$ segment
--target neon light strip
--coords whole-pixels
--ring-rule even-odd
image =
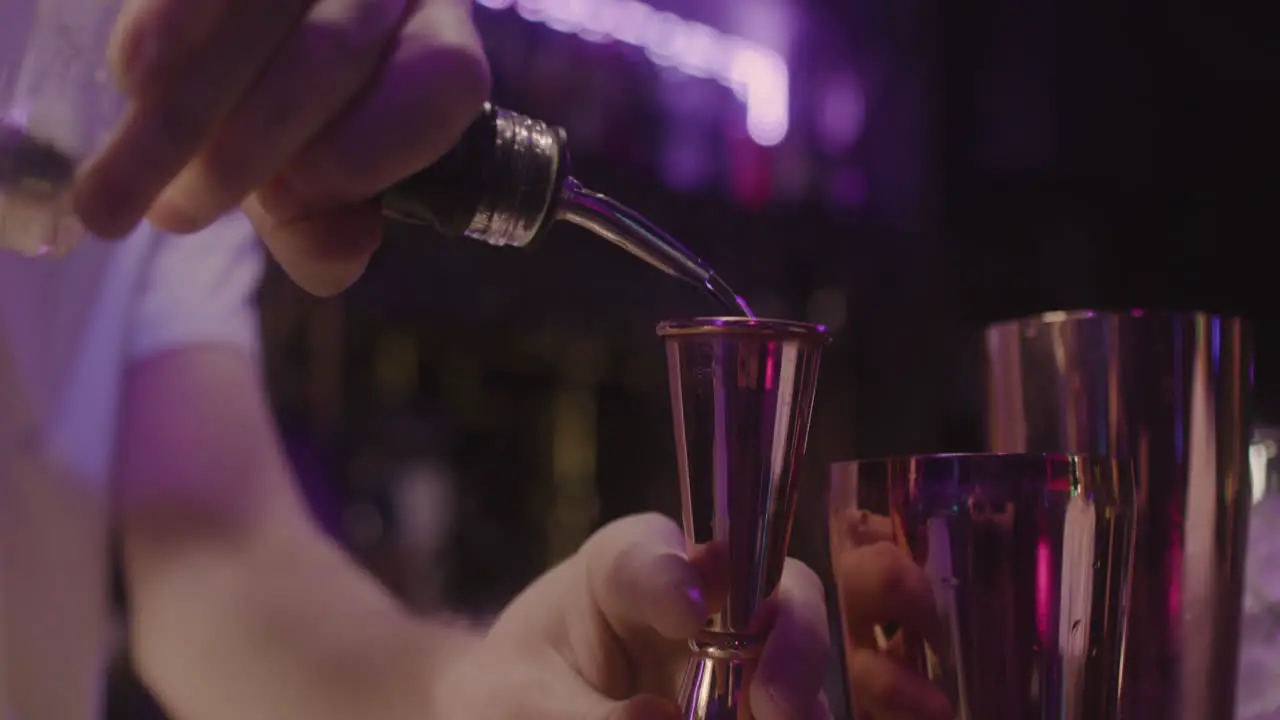
[[[773,146],[784,140],[789,128],[789,70],[785,61],[778,53],[744,39],[722,33],[704,24],[684,19],[636,0],[477,0],[477,4],[498,11],[513,9],[523,18],[563,33],[576,35],[591,42],[619,42],[642,49],[654,64],[673,67],[691,76],[712,79],[731,89],[746,107],[748,133],[755,142],[763,146]]]

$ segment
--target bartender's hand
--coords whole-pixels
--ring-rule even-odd
[[[659,515],[640,515],[617,521],[597,532],[576,555],[538,580],[509,605],[485,639],[444,680],[445,707],[432,716],[507,720],[679,720],[676,698],[689,651],[687,639],[696,634],[718,598],[709,569],[685,558],[683,537],[674,523]],[[829,657],[828,627],[822,586],[815,574],[798,561],[788,561],[779,590],[765,610],[770,629],[757,673],[749,688],[749,703],[755,720],[828,720],[831,716],[821,692]]]
[[[903,662],[903,635],[886,633],[888,627],[908,628],[940,643],[935,602],[929,578],[894,542],[890,518],[856,510],[845,515],[843,531],[833,548],[833,568],[839,588],[845,625],[846,669],[857,720],[952,720],[954,713],[945,695],[927,679],[917,674]]]
[[[125,235],[145,216],[165,231],[196,232],[241,204],[277,258],[296,281],[315,293],[338,292],[359,276],[381,235],[382,218],[370,198],[391,184],[430,164],[455,143],[489,94],[488,66],[471,18],[472,0],[127,0],[111,46],[110,63],[118,84],[132,101],[127,114],[104,150],[86,166],[75,193],[76,209],[88,229],[106,238]]]

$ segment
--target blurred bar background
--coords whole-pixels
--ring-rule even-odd
[[[836,460],[914,452],[977,450],[981,445],[980,327],[999,318],[1084,306],[1160,306],[1246,313],[1258,322],[1258,389],[1262,419],[1280,420],[1275,209],[1278,50],[1260,4],[1179,0],[1171,2],[835,0],[481,0],[475,11],[491,54],[498,103],[567,127],[578,177],[647,215],[704,256],[763,315],[827,322],[838,334],[824,364],[794,551],[814,563],[824,562],[821,502],[827,464]],[[310,299],[273,270],[261,292],[268,377],[284,435],[318,515],[370,568],[414,606],[487,616],[604,522],[630,512],[678,508],[664,358],[653,328],[663,318],[719,313],[708,300],[580,231],[562,226],[533,252],[497,249],[397,228],[358,287],[337,300]],[[112,694],[112,718],[160,718],[122,664]],[[1259,439],[1260,467],[1267,467],[1280,434]],[[439,582],[426,581],[431,566],[445,569]],[[1263,489],[1276,487],[1273,471],[1261,475]]]

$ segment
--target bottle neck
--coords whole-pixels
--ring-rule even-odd
[[[568,160],[563,132],[538,120],[499,109],[496,114],[494,151],[489,163],[484,193],[465,233],[467,237],[497,246],[526,246],[532,243],[545,227],[555,220],[555,206],[567,178]]]
[[[458,144],[433,165],[388,189],[381,197],[383,213],[394,220],[430,226],[449,236],[464,236],[496,246],[530,246],[556,218],[555,207],[569,176],[569,159],[564,131],[532,118],[487,105],[480,117],[469,127]]]

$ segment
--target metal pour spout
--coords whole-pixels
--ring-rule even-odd
[[[586,188],[571,176],[566,133],[541,121],[488,105],[454,148],[433,165],[391,187],[379,198],[385,215],[399,221],[430,226],[449,236],[464,236],[496,246],[531,247],[558,219],[582,227],[665,273],[704,289],[724,304],[753,316],[747,304],[695,254],[628,207]]]

